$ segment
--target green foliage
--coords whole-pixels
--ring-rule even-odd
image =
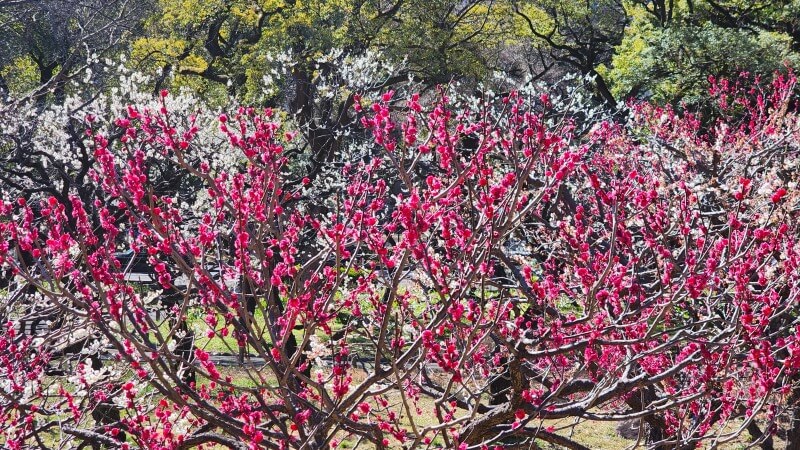
[[[313,77],[319,61],[336,52],[360,54],[368,50],[379,51],[395,63],[403,63],[412,73],[431,84],[449,81],[453,77],[485,78],[498,65],[499,49],[511,41],[517,41],[513,28],[511,3],[482,0],[458,1],[453,0],[390,2],[381,1],[323,0],[290,1],[262,0],[257,2],[235,1],[160,0],[158,12],[148,19],[147,35],[135,41],[131,47],[132,58],[143,67],[160,68],[173,73],[172,84],[185,85],[184,76],[198,77],[227,86],[229,92],[248,101],[257,101],[265,77],[272,77],[278,55],[290,54],[294,70],[301,69]]]
[[[25,56],[20,56],[15,58],[8,64],[0,68],[0,76],[6,81],[9,92],[13,95],[21,95],[37,87],[39,83],[39,75],[35,63],[29,58]]]
[[[691,14],[685,7],[674,11],[673,19],[665,24],[660,24],[656,17],[640,6],[630,6],[632,21],[627,29],[622,43],[616,48],[610,67],[603,67],[598,71],[610,82],[614,95],[620,98],[632,95],[644,95],[659,102],[672,103],[679,101],[690,103],[702,102],[707,96],[707,80],[709,75],[733,77],[741,72],[768,73],[780,69],[786,64],[796,65],[800,60],[797,52],[793,51],[793,39],[788,34],[756,28],[731,28],[712,22],[713,16],[706,11],[694,9]]]
[[[611,107],[619,100],[635,95],[670,103],[704,101],[708,75],[733,76],[740,72],[767,73],[789,64],[796,65],[800,56],[800,1],[796,0],[600,0],[591,2],[570,0],[147,0],[129,12],[116,0],[70,9],[53,0],[37,3],[0,4],[0,31],[8,38],[0,43],[0,89],[15,95],[31,91],[45,82],[55,83],[62,94],[70,89],[65,80],[81,81],[84,60],[93,52],[102,58],[115,56],[121,41],[135,69],[154,76],[152,90],[187,88],[217,106],[228,102],[231,95],[248,104],[281,105],[292,116],[308,106],[304,99],[317,96],[321,77],[348,57],[375,53],[403,71],[394,81],[405,79],[406,72],[428,86],[456,79],[487,82],[499,71],[508,79],[521,80],[525,74],[541,77],[552,71],[554,80],[569,71],[595,77],[596,97]],[[344,103],[351,92],[343,90],[328,100],[328,109]],[[87,31],[94,24],[115,31],[109,40]],[[105,12],[102,20],[91,12],[101,5]],[[314,85],[301,93],[297,86]]]
[[[397,61],[407,59],[410,71],[431,83],[446,82],[453,78],[486,78],[492,69],[498,65],[499,50],[514,36],[513,11],[508,3],[476,0],[457,2],[450,0],[414,1],[406,4],[397,14],[397,21],[390,26],[384,27],[377,37],[378,46],[385,49],[387,53]]]

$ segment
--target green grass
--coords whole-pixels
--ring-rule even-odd
[[[617,422],[589,421],[580,421],[576,423],[573,419],[561,419],[557,420],[545,420],[531,425],[540,425],[544,428],[553,427],[556,433],[570,438],[589,448],[596,450],[619,450],[630,448],[635,441],[621,438],[616,432]],[[220,367],[222,378],[229,377],[234,385],[244,388],[277,387],[278,379],[271,371],[230,367]],[[422,414],[414,414],[414,423],[419,429],[439,423],[433,413],[435,406],[434,399],[423,397],[417,402]],[[401,404],[401,393],[396,390],[391,390],[385,394],[391,409],[400,414],[402,426],[410,430],[410,421]],[[724,450],[736,450],[748,448],[749,436],[745,431],[736,441],[721,445],[717,448]],[[339,432],[336,437],[340,442],[339,448],[353,449],[358,441],[356,436],[348,436],[343,432]],[[58,446],[62,434],[54,428],[44,435],[44,444],[53,447]],[[561,450],[562,448],[537,439],[536,444],[540,450]],[[151,401],[156,403],[160,397],[150,387],[143,387],[139,395],[146,396],[154,395]],[[436,437],[431,448],[445,446],[441,437]],[[47,383],[59,383],[63,381],[62,377],[47,377]],[[356,383],[362,380],[368,374],[359,372],[354,374]],[[135,376],[130,370],[122,374],[122,379],[131,379]],[[785,448],[784,443],[776,437],[775,448]],[[363,440],[357,448],[366,449],[373,448]],[[399,442],[392,441],[389,448],[400,448]],[[206,383],[210,381],[198,375],[198,383]],[[725,429],[729,431],[739,424],[735,421]],[[93,422],[88,414],[85,425],[90,426]],[[206,448],[213,449],[221,448],[212,445]],[[373,409],[380,410],[373,401]],[[70,389],[70,384],[65,382],[65,388]],[[0,448],[5,443],[0,437]],[[641,443],[638,448],[646,448]],[[707,445],[698,448],[711,448]],[[52,403],[58,399],[54,397]],[[129,442],[133,442],[129,436]],[[122,411],[123,416],[127,413]]]

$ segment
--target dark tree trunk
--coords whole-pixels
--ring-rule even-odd
[[[788,401],[791,412],[791,420],[788,426],[786,437],[786,450],[800,450],[800,386],[795,386],[790,394]]]
[[[639,392],[629,396],[626,402],[634,411],[645,411],[649,404],[656,400],[655,390],[651,385],[645,388],[642,388]],[[650,445],[661,441],[666,437],[663,420],[660,416],[654,414],[643,417],[643,421],[648,425],[647,441]],[[660,450],[668,450],[672,446],[660,445],[649,447]]]
[[[616,109],[617,103],[607,84],[604,79],[596,70],[592,69],[589,73],[590,75],[594,76],[594,80],[595,86],[602,100],[612,109]]]
[[[764,437],[765,435],[754,420],[748,425],[747,430],[751,437],[752,441],[756,441],[760,439],[764,438],[763,442],[758,446],[763,450],[774,450],[774,444],[772,436],[768,434]]]
[[[6,97],[9,93],[9,89],[6,81],[4,77],[0,73],[0,98],[2,98]]]
[[[489,404],[495,406],[504,404],[509,401],[509,395],[512,384],[511,375],[509,371],[507,358],[501,358],[501,373],[495,376],[491,381],[489,386],[490,394],[490,399]]]

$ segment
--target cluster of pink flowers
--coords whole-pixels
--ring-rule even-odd
[[[59,387],[55,399],[41,387],[57,347],[52,340],[19,335],[12,314],[28,299],[21,294],[0,309],[8,317],[0,332],[0,440],[13,449],[31,445],[60,423],[68,439],[129,447],[169,449],[214,442],[232,448],[331,448],[347,440],[377,448],[497,448],[534,439],[575,447],[578,443],[545,421],[564,418],[615,421],[640,418],[647,426],[649,444],[674,446],[731,440],[757,420],[767,424],[752,439],[767,440],[781,414],[793,414],[800,366],[800,328],[795,310],[800,288],[796,189],[800,124],[792,97],[795,79],[791,73],[758,90],[712,80],[720,111],[714,119],[647,104],[632,104],[628,124],[598,123],[587,136],[577,136],[572,117],[554,117],[549,96],[532,98],[517,92],[473,110],[455,108],[445,94],[423,101],[417,94],[402,102],[390,91],[370,105],[356,96],[355,111],[374,151],[370,157],[342,164],[345,189],[318,205],[304,193],[315,186],[312,178],[293,183],[295,167],[287,148],[295,133],[283,129],[272,111],[243,108],[218,120],[227,144],[219,152],[237,152],[240,162],[234,171],[214,170],[199,156],[197,135],[212,131],[180,127],[165,105],[155,111],[132,106],[115,122],[120,135],[113,139],[87,127],[96,160],[91,176],[102,192],[92,203],[5,199],[0,209],[0,262],[19,283],[36,287],[38,302],[57,311],[63,326],[80,323],[109,349],[103,375],[71,387],[58,377],[46,381]],[[173,193],[158,191],[153,166],[167,164],[199,188],[206,201],[200,212],[186,208]],[[129,250],[152,267],[155,283],[144,290],[128,279],[119,254]],[[212,349],[217,342],[233,348],[247,364],[230,371],[220,366]],[[105,422],[82,412],[99,404],[125,412]],[[169,310],[170,319],[160,324],[153,319],[151,294]],[[194,335],[191,351],[175,342]],[[188,369],[197,374],[192,381],[181,375]]]

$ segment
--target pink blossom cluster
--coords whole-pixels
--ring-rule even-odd
[[[649,104],[632,104],[628,123],[598,122],[588,135],[576,135],[575,118],[554,116],[548,95],[532,98],[517,92],[473,110],[455,108],[443,89],[435,99],[396,100],[390,91],[371,104],[356,97],[354,111],[375,150],[369,157],[341,164],[346,187],[322,206],[305,194],[314,181],[290,182],[293,162],[285,147],[294,134],[281,126],[274,111],[243,107],[219,118],[217,125],[228,141],[217,152],[235,152],[241,162],[231,170],[212,170],[198,149],[200,129],[174,117],[165,105],[154,110],[132,106],[116,122],[116,140],[86,125],[95,161],[90,177],[102,191],[92,203],[72,195],[70,204],[5,199],[0,209],[0,262],[20,285],[33,286],[40,303],[57,311],[62,324],[80,324],[104,343],[108,356],[100,373],[79,365],[77,382],[44,375],[58,355],[56,340],[21,334],[11,313],[20,309],[27,297],[9,295],[0,313],[10,316],[0,328],[0,441],[12,449],[32,446],[58,424],[67,440],[127,448],[175,449],[214,444],[235,448],[334,448],[346,442],[371,448],[511,448],[536,439],[580,449],[569,433],[553,425],[555,419],[621,421],[634,419],[646,424],[648,445],[672,448],[730,441],[746,430],[763,442],[799,399],[800,327],[796,311],[800,284],[796,183],[799,122],[793,96],[796,80],[791,72],[755,89],[712,79],[719,111],[708,117]],[[153,165],[169,163],[200,186],[208,200],[200,212],[189,211],[154,183]],[[153,270],[154,283],[145,289],[132,282],[119,254],[128,251],[141,256]],[[224,343],[245,362],[233,371],[221,366],[213,343]],[[168,304],[170,319],[158,323],[151,313],[150,295]],[[94,417],[101,406],[123,412],[110,420]],[[176,340],[194,334],[191,350],[182,351]]]

